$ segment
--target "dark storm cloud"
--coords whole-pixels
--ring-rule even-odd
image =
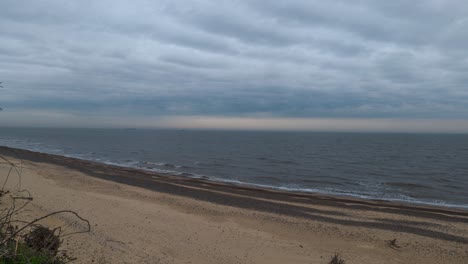
[[[343,1],[306,1],[302,0],[276,1],[245,0],[241,1],[210,1],[202,0],[182,1],[62,1],[54,0],[38,1],[4,0],[0,12],[0,78],[6,87],[2,92],[2,106],[12,110],[29,109],[37,111],[85,113],[94,112],[131,116],[172,115],[306,117],[333,117],[468,118],[468,49],[468,5],[466,1]]]

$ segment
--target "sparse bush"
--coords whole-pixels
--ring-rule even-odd
[[[26,190],[21,190],[21,166],[0,155],[0,166],[9,166],[8,174],[6,175],[0,190],[0,264],[63,264],[75,260],[64,251],[60,249],[63,237],[78,233],[90,232],[90,225],[88,221],[79,216],[76,212],[68,210],[57,211],[32,220],[24,219],[19,214],[32,200],[30,193]],[[71,233],[67,232],[63,232],[66,228],[61,226],[51,229],[39,223],[46,218],[59,214],[70,214],[77,218],[77,222],[84,223],[84,228],[80,231]],[[12,174],[16,174],[17,183],[13,189],[6,190],[7,182],[12,180]]]
[[[46,227],[42,226],[37,226],[34,230],[25,236],[25,244],[32,249],[39,251],[45,251],[53,255],[56,255],[59,248],[61,244],[59,237],[55,233],[54,231]]]
[[[335,253],[333,257],[331,259],[329,263],[330,264],[345,264],[344,258],[343,260],[339,253]]]

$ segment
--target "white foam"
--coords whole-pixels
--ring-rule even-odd
[[[398,198],[382,197],[380,193],[380,195],[370,195],[354,193],[349,191],[334,189],[305,188],[295,187],[277,186],[261,184],[243,182],[238,180],[222,179],[214,177],[208,177],[209,180],[220,182],[229,183],[237,185],[257,187],[269,189],[286,191],[290,192],[311,193],[337,196],[358,198],[368,200],[375,200],[395,202],[400,202],[410,204],[414,204],[434,206],[465,209],[468,209],[468,205],[458,204],[453,204],[441,201],[423,201],[402,195],[399,195],[403,198]]]
[[[103,158],[91,157],[85,154],[76,153],[68,154],[62,149],[55,148],[40,143],[15,139],[11,138],[0,138],[0,145],[43,153],[54,154],[59,154],[62,156],[97,162],[121,167],[138,169],[155,172],[168,175],[174,175],[192,178],[200,178],[207,179],[212,181],[228,183],[238,185],[257,187],[263,188],[280,190],[294,192],[313,193],[349,197],[371,200],[377,200],[399,202],[414,204],[464,209],[468,209],[468,205],[462,204],[454,204],[441,201],[427,201],[419,200],[400,194],[396,197],[382,196],[382,192],[376,192],[358,193],[358,191],[345,190],[328,188],[306,188],[298,186],[278,186],[246,182],[232,179],[225,179],[198,174],[158,168],[149,168],[138,164],[147,164],[162,167],[169,167],[177,169],[184,168],[182,166],[161,162],[143,162],[132,160],[124,162],[120,162],[109,160]],[[201,164],[200,162],[194,161],[194,164]],[[365,188],[371,190],[376,188]]]

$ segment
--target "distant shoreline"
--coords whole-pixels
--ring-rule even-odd
[[[200,185],[207,186],[214,189],[221,189],[229,191],[239,191],[250,196],[259,198],[266,197],[287,201],[298,199],[306,199],[313,204],[331,205],[340,206],[344,203],[348,206],[370,206],[375,207],[384,206],[388,208],[410,211],[416,215],[427,212],[433,212],[453,215],[468,216],[468,210],[463,208],[423,204],[406,202],[370,199],[328,194],[308,192],[299,192],[254,186],[246,184],[241,184],[229,183],[200,178],[193,178],[175,175],[163,174],[155,172],[139,169],[106,164],[87,160],[15,148],[0,146],[0,154],[13,157],[17,156],[22,159],[37,162],[43,162],[68,167],[88,174],[91,176],[128,185],[140,187],[158,192],[162,190],[161,185],[174,184],[180,184],[184,186],[196,187]],[[169,188],[164,188],[164,192],[177,194],[178,190]],[[187,192],[184,196],[196,195],[198,194]],[[210,201],[209,197],[205,198]],[[159,184],[155,183],[155,179]]]

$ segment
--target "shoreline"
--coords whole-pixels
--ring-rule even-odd
[[[141,169],[103,163],[95,161],[28,150],[3,146],[0,146],[0,154],[6,155],[12,157],[16,156],[25,160],[50,163],[84,171],[95,177],[133,186],[141,187],[152,190],[150,186],[142,186],[141,182],[133,182],[127,174],[132,174],[138,176],[140,181],[145,180],[144,177],[149,181],[156,177],[160,180],[175,181],[179,183],[184,182],[192,184],[208,184],[214,187],[233,189],[240,189],[244,191],[257,192],[274,195],[297,197],[321,200],[328,202],[341,202],[375,206],[383,206],[404,209],[444,213],[457,215],[468,216],[468,208],[460,205],[441,205],[415,201],[415,202],[400,200],[377,199],[343,194],[331,194],[319,192],[308,192],[296,190],[288,190],[272,187],[246,183],[238,183],[220,180],[216,180],[204,178],[198,178],[162,173]],[[108,172],[119,172],[127,175],[124,177],[110,177],[103,174],[93,173],[95,169],[104,170],[108,170]]]
[[[391,263],[465,264],[468,256],[468,211],[355,199],[314,194],[307,194],[239,186],[177,176],[171,176],[42,153],[0,147],[0,153],[15,162],[20,162],[19,158],[10,158],[14,150],[22,159],[21,188],[30,191],[34,198],[20,219],[34,219],[58,210],[73,210],[92,224],[92,232],[73,236],[63,246],[79,260],[75,263],[159,263],[174,264],[183,263],[270,264],[297,263],[326,264],[334,253],[339,252],[347,262],[364,264]],[[76,219],[65,216],[47,218],[45,224],[51,228],[65,226],[70,231],[80,231],[80,225],[75,224]],[[3,163],[0,167],[0,177],[8,174],[10,168]],[[15,176],[8,184],[10,189],[18,187]],[[396,238],[399,248],[390,247],[388,242]]]

